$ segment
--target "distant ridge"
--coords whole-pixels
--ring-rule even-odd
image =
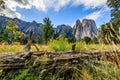
[[[63,34],[67,36],[74,35],[75,39],[78,40],[82,39],[87,36],[91,38],[96,37],[97,37],[98,33],[98,29],[97,29],[95,21],[90,19],[83,19],[82,22],[78,19],[73,27],[73,29],[71,26],[63,24],[61,25],[56,26],[56,28],[54,28],[55,32],[60,34],[59,35]],[[34,35],[34,37],[38,36],[42,36],[42,32],[41,29],[43,24],[41,23],[37,23],[36,21],[28,22],[22,20],[17,18],[10,18],[2,16],[0,16],[0,31],[6,26],[6,22],[4,21],[9,20],[13,20],[19,27],[19,31],[21,31],[25,33],[27,36],[29,32],[31,29],[32,29],[34,33],[33,37]]]
[[[0,16],[0,30],[6,26],[6,22],[4,21],[9,20],[13,20],[19,27],[19,31],[21,31],[25,33],[27,36],[29,32],[32,28],[34,32],[34,36],[37,35],[41,36],[42,34],[41,30],[42,24],[43,23],[37,23],[36,21],[28,22],[21,20],[17,18],[11,18]]]

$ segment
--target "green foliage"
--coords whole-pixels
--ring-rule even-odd
[[[87,50],[85,49],[86,47],[86,43],[82,40],[80,41],[75,43],[76,45],[76,51]]]
[[[96,44],[98,44],[99,43],[98,38],[94,37],[91,41],[91,43]]]
[[[35,43],[40,44],[42,44],[42,38],[38,35],[37,37],[36,35],[35,42]]]
[[[120,27],[120,0],[107,0],[107,3],[110,8],[112,8],[111,13],[111,22],[115,24],[114,26],[119,27]]]
[[[28,38],[29,37],[24,36],[26,37],[21,38],[20,41],[21,44],[27,44]]]
[[[68,42],[73,43],[75,42],[75,38],[73,34],[72,34],[68,37],[66,38],[68,38]]]
[[[64,37],[66,36],[62,35],[58,40],[54,40],[52,39],[50,40],[48,45],[49,45],[52,50],[59,51],[66,51],[71,50],[71,44],[68,43],[68,39]]]
[[[120,0],[107,0],[107,3],[108,5],[111,9],[111,19],[110,23],[112,23],[114,30],[115,34],[119,36],[120,36]],[[119,41],[116,42],[120,42],[120,38]],[[117,36],[116,40],[118,38]],[[116,41],[115,39],[114,42]],[[116,37],[115,35],[114,37]],[[110,25],[110,24],[109,23],[109,25]]]
[[[7,41],[10,45],[11,44],[14,42],[18,41],[19,39],[24,37],[26,35],[22,32],[19,32],[18,30],[18,26],[13,22],[15,21],[10,20],[6,20],[7,24],[7,25],[4,30],[2,36],[1,40],[2,38],[3,41]]]
[[[115,29],[111,23],[106,23],[108,24],[105,24],[101,26],[99,38],[100,42],[107,44],[116,43],[114,44],[119,43],[119,39],[118,35],[115,30]]]
[[[3,28],[0,32],[0,43],[3,39],[3,32],[4,34]]]
[[[43,18],[44,25],[43,23],[42,32],[42,36],[45,43],[46,45],[47,43],[50,39],[51,38],[53,37],[54,30],[53,30],[51,22],[49,18],[45,18],[44,20]]]
[[[86,37],[83,38],[83,42],[84,40],[86,44],[89,44],[91,42],[91,38],[86,36]]]
[[[59,33],[55,32],[54,31],[53,39],[55,39],[59,37]]]
[[[75,49],[76,51],[85,50],[85,47],[86,45],[84,41],[82,41],[71,43],[67,40],[69,39],[64,36],[66,35],[63,35],[61,36],[55,40],[53,39],[50,40],[48,44],[48,47],[49,45],[51,50],[60,51],[68,51],[72,49],[72,44],[76,44],[76,48]]]

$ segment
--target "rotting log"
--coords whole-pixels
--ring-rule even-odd
[[[83,60],[91,59],[95,59],[99,60],[103,58],[104,55],[106,58],[107,59],[112,59],[113,56],[117,54],[119,56],[120,56],[120,52],[119,50],[116,54],[114,51],[107,51],[109,50],[102,51],[96,50],[90,51],[92,50],[88,50],[86,51],[74,52],[70,51],[64,52],[49,52],[45,51],[37,52],[30,52],[31,56],[36,56],[36,58],[38,58],[45,55],[47,56],[45,58],[40,60],[41,63],[44,62],[50,66],[51,63],[51,65],[55,63],[60,64],[58,63],[63,64],[65,64],[65,62],[68,63],[70,62],[71,64],[74,63],[79,63],[81,58]],[[0,65],[1,70],[2,69],[13,68],[22,68],[21,65],[17,65],[16,64],[20,63],[21,64],[25,64],[25,62],[24,58],[17,58],[13,57],[11,58],[6,59],[4,60],[3,58],[3,65]],[[12,63],[14,65],[16,65],[16,66],[11,67]],[[115,60],[114,58],[113,60]],[[3,66],[4,64],[4,68]]]

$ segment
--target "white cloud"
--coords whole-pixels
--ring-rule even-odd
[[[57,1],[54,6],[55,11],[58,11],[65,6],[69,4],[71,0],[55,0]]]
[[[86,9],[92,8],[101,7],[106,4],[107,0],[72,0],[73,4],[72,3],[73,6],[84,5]]]
[[[99,18],[104,15],[105,12],[109,10],[110,9],[106,6],[104,6],[104,7],[97,11],[91,13],[85,17],[83,18],[96,20]]]
[[[0,8],[1,13],[5,13],[6,15],[6,16],[14,18],[14,17],[21,18],[22,16],[21,14],[16,11],[17,6],[18,7],[20,8],[31,9],[33,7],[34,7],[39,10],[45,12],[46,12],[50,9],[54,9],[54,11],[58,11],[62,8],[68,5],[72,5],[72,7],[82,5],[84,5],[86,9],[100,7],[104,6],[107,0],[5,0],[6,5],[6,9],[5,10],[1,10]],[[93,13],[96,14],[96,17],[98,13],[98,15],[102,12],[95,12]]]

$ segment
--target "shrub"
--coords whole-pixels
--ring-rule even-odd
[[[57,51],[67,51],[71,49],[71,45],[73,44],[68,43],[68,39],[64,37],[60,37],[62,38],[59,38],[59,40],[54,40],[52,38],[49,42],[49,44],[48,44],[51,49]]]
[[[85,42],[81,40],[82,41],[76,42],[76,51],[85,50],[85,46],[86,46]]]
[[[83,42],[84,40],[86,44],[89,44],[91,42],[91,38],[86,36],[85,38],[84,36]]]

